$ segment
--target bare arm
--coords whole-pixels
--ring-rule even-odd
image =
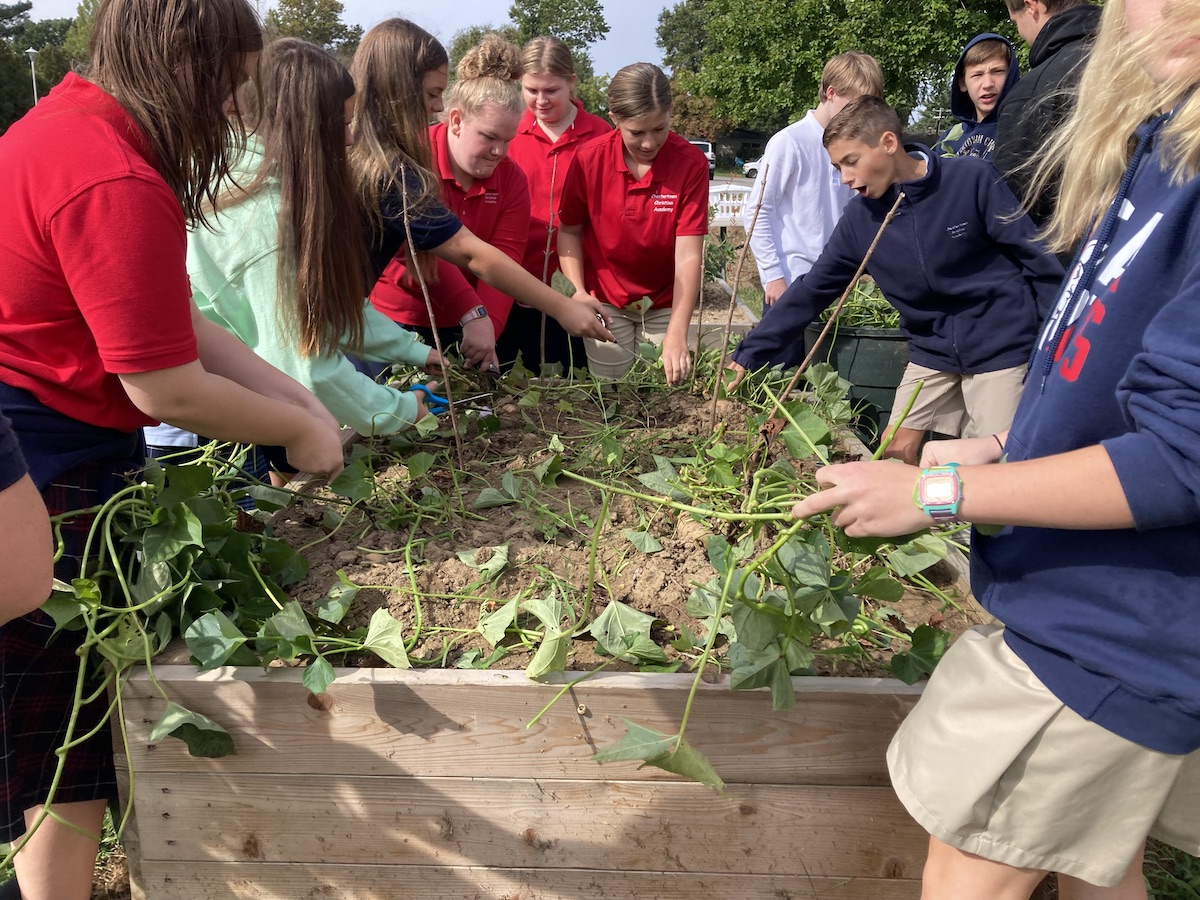
[[[1132,528],[1133,518],[1126,496],[1105,448],[1097,445],[1054,456],[1001,465],[970,465],[959,468],[963,486],[959,517],[970,522],[1050,528],[1100,530]],[[842,464],[818,470],[817,481],[824,489],[797,504],[792,512],[799,519],[834,509],[833,521],[852,536],[908,534],[930,524],[930,518],[913,502],[913,492],[919,472],[917,468],[887,461]],[[975,441],[993,441],[990,436]]]
[[[0,562],[0,625],[36,609],[49,597],[52,588],[53,570],[52,536],[47,512],[41,497],[29,476],[25,475],[0,493],[0,546],[5,547]]]
[[[612,341],[613,337],[603,321],[603,308],[597,301],[585,298],[578,302],[563,295],[536,279],[500,250],[484,242],[464,227],[449,240],[435,248],[432,252],[443,259],[468,269],[482,280],[508,295],[526,303],[558,320],[569,333],[602,341]]]
[[[289,462],[298,470],[329,477],[342,469],[342,454],[337,426],[327,412],[319,419],[300,406],[263,395],[220,375],[208,372],[198,360],[178,367],[119,376],[126,393],[135,406],[150,417],[211,438],[283,446],[287,448]]]
[[[675,272],[671,315],[663,345],[662,359],[668,383],[673,385],[681,383],[688,375],[691,365],[688,343],[688,328],[697,303],[702,277],[704,235],[686,235],[675,237],[674,258]]]
[[[205,317],[193,301],[191,305],[193,326],[197,340],[199,360],[208,374],[221,376],[258,394],[299,407],[336,430],[339,424],[308,389],[258,356],[234,335]],[[197,431],[207,436],[216,437],[212,432]]]
[[[576,288],[577,296],[586,296],[587,292],[584,286],[585,282],[585,265],[583,255],[582,233],[584,225],[571,226],[560,225],[558,233],[558,251],[561,269],[563,273]]]

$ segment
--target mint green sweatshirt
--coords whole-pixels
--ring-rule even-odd
[[[252,198],[223,208],[212,222],[215,232],[200,226],[189,232],[187,266],[196,303],[205,316],[235,335],[262,358],[309,388],[339,422],[363,434],[388,434],[410,425],[417,415],[417,395],[378,384],[354,368],[340,347],[319,356],[302,357],[294,341],[282,330],[277,308],[277,235],[280,194],[270,183]],[[364,297],[365,328],[362,356],[368,360],[424,366],[431,349],[416,335],[377,312]],[[232,175],[247,184],[263,159],[261,149],[256,139],[250,137],[245,154],[237,161]]]

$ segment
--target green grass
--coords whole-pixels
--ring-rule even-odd
[[[1200,900],[1200,859],[1152,840],[1147,849],[1144,868],[1150,900]]]

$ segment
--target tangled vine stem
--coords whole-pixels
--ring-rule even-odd
[[[837,321],[840,313],[868,265],[885,230],[897,214],[900,206],[907,196],[901,191],[881,224],[861,263],[833,309],[828,320],[817,339],[798,367],[791,380],[779,397],[786,398],[791,394],[821,348],[823,342]],[[764,445],[761,450],[761,459],[765,460],[774,435],[771,430],[764,430],[763,437]],[[775,398],[774,402],[777,409],[782,409],[781,399]]]
[[[568,470],[561,470],[561,475],[604,491],[613,493],[687,513],[693,513],[724,521],[737,522],[778,522],[791,521],[790,513],[750,513],[728,512],[692,506],[675,501],[667,497],[645,494],[602,483]]]

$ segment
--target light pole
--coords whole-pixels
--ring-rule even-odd
[[[35,62],[38,51],[32,48],[28,48],[25,52],[29,59],[31,70],[31,75],[33,90],[33,100],[35,106],[38,101],[38,96],[36,75]]]

